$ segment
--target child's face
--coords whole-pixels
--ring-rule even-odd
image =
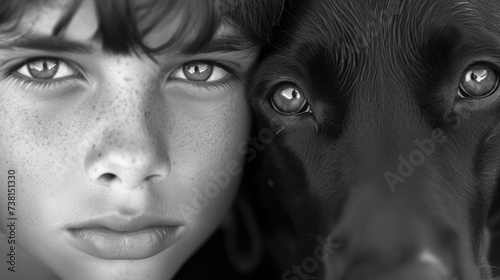
[[[218,225],[229,207],[237,190],[243,162],[245,140],[249,132],[250,115],[246,103],[243,79],[255,60],[244,51],[205,53],[184,56],[174,49],[154,56],[156,62],[143,55],[119,55],[102,52],[99,41],[92,39],[97,26],[92,1],[85,1],[74,16],[62,38],[53,38],[56,43],[29,43],[25,41],[0,43],[0,192],[1,224],[6,223],[8,216],[8,170],[15,170],[16,247],[28,251],[64,279],[168,279],[209,236]],[[23,38],[30,40],[50,35],[65,7],[53,4],[30,10],[21,21],[23,28],[31,29]],[[149,45],[161,44],[177,28],[175,21],[170,21],[162,32],[156,31],[146,38]],[[69,51],[58,49],[58,39],[83,44]],[[215,36],[223,38],[233,31],[227,30]],[[20,271],[30,269],[19,264]],[[2,226],[1,231],[6,234],[6,227]]]

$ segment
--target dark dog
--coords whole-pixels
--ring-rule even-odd
[[[500,2],[489,0],[353,0],[347,1],[325,0],[293,1],[286,11],[271,46],[264,50],[262,62],[257,68],[250,93],[260,132],[270,129],[276,134],[265,150],[264,181],[271,187],[265,195],[277,197],[290,218],[298,238],[302,254],[283,275],[283,279],[380,280],[412,279],[427,280],[468,280],[491,279],[491,271],[487,262],[488,232],[485,228],[487,216],[494,196],[500,167]]]

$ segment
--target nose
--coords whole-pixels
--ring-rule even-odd
[[[454,280],[459,278],[450,277],[450,273],[444,265],[442,261],[435,256],[428,252],[423,252],[420,258],[414,260],[414,261],[404,264],[384,273],[377,274],[373,268],[367,267],[354,267],[352,272],[344,279],[349,280],[361,280],[365,279],[376,280],[399,280],[403,279],[408,280]]]
[[[356,206],[356,212],[346,213],[350,217],[345,219],[332,235],[344,247],[340,256],[344,268],[340,278],[328,274],[326,279],[359,280],[394,280],[407,279],[432,280],[479,279],[479,271],[475,264],[470,248],[470,244],[462,231],[448,223],[445,218],[432,216],[433,210],[427,212],[418,210],[410,204],[399,201],[385,201],[381,204],[371,205],[365,201],[364,203],[367,208]]]
[[[91,143],[85,157],[85,172],[88,178],[96,184],[103,186],[116,186],[128,188],[140,187],[147,183],[156,184],[168,177],[171,169],[171,161],[168,153],[166,135],[168,129],[164,128],[165,122],[154,122],[158,119],[166,119],[161,115],[157,115],[160,110],[153,110],[148,99],[152,94],[129,95],[125,105],[119,104],[103,112],[99,113],[102,121],[93,126],[90,139]],[[152,116],[148,111],[158,112]]]
[[[95,183],[104,186],[116,185],[128,188],[132,188],[140,186],[146,183],[151,183],[156,184],[168,177],[170,170],[170,161],[167,154],[163,154],[159,151],[155,151],[152,145],[146,143],[138,144],[130,143],[121,145],[111,144],[107,145],[93,152],[88,158],[86,169],[87,176]]]

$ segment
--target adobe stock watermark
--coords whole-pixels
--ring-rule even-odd
[[[310,274],[317,272],[320,262],[325,262],[334,252],[334,250],[340,247],[340,244],[338,243],[331,242],[330,237],[331,236],[327,236],[326,241],[320,237],[316,238],[317,245],[314,250],[312,256],[307,257],[303,259],[300,265],[293,265],[289,270],[285,271],[282,275],[282,280],[293,280],[314,279],[310,278]]]
[[[270,128],[261,128],[258,132],[236,146],[236,151],[239,155],[244,156],[242,163],[236,160],[230,160],[224,163],[221,170],[210,171],[208,175],[210,179],[203,188],[192,188],[192,200],[179,206],[183,216],[185,217],[199,214],[209,205],[211,200],[215,199],[223,189],[230,185],[234,177],[241,175],[244,170],[244,162],[248,163],[252,162],[257,158],[257,154],[265,149],[267,145],[271,143],[276,135],[275,131],[281,131],[282,127],[275,125],[271,125]],[[66,166],[66,172],[70,172],[81,164],[81,160],[95,147],[96,143],[100,143],[105,140],[106,130],[105,124],[98,123],[92,129],[96,131],[105,131],[101,133],[92,133],[84,134],[78,145],[71,153],[66,154],[62,157],[57,159],[60,164]],[[62,172],[57,174],[62,180],[65,173]]]
[[[229,186],[234,177],[240,175],[244,169],[244,164],[235,160],[231,160],[226,162],[223,169],[216,172],[212,171],[209,174],[210,181],[202,189],[194,188],[192,193],[194,199],[190,200],[189,204],[185,203],[180,206],[181,213],[185,218],[200,214],[210,203],[210,201],[216,198],[220,194],[221,190]],[[237,146],[237,151],[241,156],[245,156],[245,162],[249,163],[255,160],[258,152],[263,151],[273,140],[275,136],[275,131],[278,131],[270,128],[263,128],[258,131],[257,135],[251,137],[246,141],[244,141]]]
[[[398,170],[397,168],[398,174],[388,171],[384,172],[384,176],[392,192],[395,192],[395,187],[396,183],[403,183],[405,179],[412,175],[417,167],[421,166],[425,162],[426,158],[430,156],[435,152],[436,148],[436,144],[442,143],[446,141],[447,137],[442,129],[436,128],[431,131],[431,136],[422,140],[415,140],[414,142],[418,149],[412,150],[406,158],[401,155],[398,157],[399,163]]]
[[[387,183],[392,192],[396,192],[395,185],[398,183],[404,183],[406,179],[412,175],[419,166],[423,165],[426,159],[434,154],[438,144],[446,142],[448,138],[443,129],[439,128],[436,128],[431,131],[430,136],[422,140],[416,139],[414,142],[416,149],[412,150],[405,158],[402,154],[398,156],[399,166],[398,164],[397,172],[387,171],[383,174]],[[471,115],[471,114],[477,107],[476,103],[472,101],[466,102],[464,101],[460,109],[456,112],[450,112],[445,114],[444,121],[446,124],[450,124],[452,130],[458,130],[462,125],[464,120],[468,119]]]

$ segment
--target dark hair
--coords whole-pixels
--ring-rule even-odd
[[[243,35],[250,43],[260,45],[265,43],[270,39],[272,27],[276,24],[281,14],[284,0],[166,0],[151,0],[145,1],[123,0],[94,0],[99,24],[95,37],[101,39],[103,50],[118,53],[129,53],[138,49],[148,54],[167,49],[178,42],[184,42],[187,30],[196,32],[197,36],[187,44],[183,45],[183,51],[187,53],[194,53],[204,49],[214,34],[221,21],[225,21],[230,25],[239,29]],[[0,0],[0,26],[2,26],[2,32],[11,31],[15,29],[19,20],[28,7],[55,2],[55,0]],[[168,17],[180,15],[179,11],[186,12],[188,16],[183,16],[178,28],[171,38],[159,46],[152,47],[144,44],[143,38]],[[63,33],[83,0],[73,0],[66,9],[63,15],[53,29],[53,35],[57,36]]]

